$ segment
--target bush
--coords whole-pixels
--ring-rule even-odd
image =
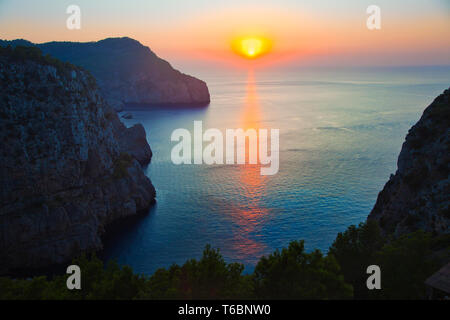
[[[382,247],[384,243],[379,226],[375,221],[369,221],[366,223],[362,223],[357,227],[353,225],[349,227],[345,232],[339,233],[329,250],[329,255],[333,255],[337,260],[342,269],[345,280],[353,286],[355,297],[362,298],[367,298],[366,277],[367,279],[366,268],[374,263],[374,255],[376,251]]]
[[[354,286],[354,298],[359,299],[424,299],[425,292],[424,281],[438,269],[439,264],[432,255],[432,248],[436,247],[443,248],[448,247],[449,238],[442,238],[439,242],[432,239],[430,234],[419,231],[402,236],[397,239],[382,238],[378,226],[375,221],[359,224],[359,227],[351,226],[343,233],[339,233],[329,251],[329,255],[335,256],[341,266],[346,281]],[[381,273],[382,290],[368,290],[366,286],[367,275],[366,268],[370,265],[379,265]]]
[[[194,259],[188,261],[182,266],[174,265],[168,269],[159,269],[150,278],[146,293],[141,298],[162,299],[239,299],[252,297],[252,287],[251,276],[241,274],[244,268],[243,264],[233,263],[227,264],[218,250],[211,249],[208,244],[203,252],[202,258],[198,261]]]
[[[295,241],[290,243],[289,247],[275,252],[267,257],[262,257],[255,269],[254,279],[255,283],[255,292],[257,297],[263,299],[346,299],[352,297],[352,287],[345,282],[336,259],[332,256],[323,256],[319,250],[316,250],[311,253],[306,253],[304,249],[304,241]]]
[[[10,46],[6,47],[0,47],[0,56],[5,57],[10,60],[14,62],[22,62],[26,60],[33,61],[41,64],[48,65],[52,66],[56,68],[58,73],[63,76],[67,79],[71,79],[71,71],[76,70],[81,68],[74,65],[68,62],[63,62],[60,60],[51,56],[48,54],[44,56],[41,51],[38,47],[30,46],[17,46],[13,48]],[[89,76],[89,85],[95,86],[95,80],[88,72]]]
[[[384,247],[375,254],[375,264],[379,265],[382,273],[382,290],[376,290],[370,294],[373,298],[389,299],[424,299],[426,291],[424,281],[431,275],[439,269],[439,265],[437,261],[431,257],[431,250],[432,240],[431,235],[422,231],[415,231],[417,232],[405,235],[383,246]]]
[[[89,258],[83,255],[71,262],[81,268],[81,290],[68,290],[66,286],[67,275],[21,279],[0,278],[0,300],[11,299],[157,299],[345,299],[353,297],[357,299],[421,299],[425,297],[424,281],[440,268],[431,252],[436,250],[449,252],[450,237],[446,235],[432,239],[430,235],[421,231],[405,235],[395,240],[385,241],[381,238],[378,226],[375,222],[371,221],[357,226],[352,226],[338,236],[325,257],[318,249],[310,253],[305,252],[303,240],[291,242],[288,247],[261,258],[257,265],[253,274],[243,276],[244,265],[237,263],[226,263],[218,250],[206,245],[201,260],[191,259],[181,266],[175,264],[168,269],[160,268],[151,277],[135,274],[129,266],[120,267],[114,262],[109,262],[107,266],[94,255]],[[382,290],[369,291],[366,287],[366,268],[373,264],[380,266]],[[440,260],[448,260],[447,256]],[[353,294],[352,284],[355,289]]]
[[[33,278],[29,280],[21,279],[0,278],[0,300],[69,300],[92,299],[124,299],[129,300],[137,297],[144,288],[146,282],[146,278],[140,275],[134,274],[131,268],[127,266],[121,268],[114,262],[110,262],[105,269],[102,262],[94,255],[89,258],[84,254],[79,258],[75,259],[72,263],[80,266],[82,274],[81,281],[81,290],[68,290],[66,286],[67,275],[56,276],[50,279],[44,276]]]

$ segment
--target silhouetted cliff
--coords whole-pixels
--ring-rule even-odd
[[[436,235],[449,233],[450,209],[450,181],[449,177],[450,167],[450,88],[434,100],[432,104],[426,108],[421,118],[409,131],[398,159],[398,168],[395,175],[391,175],[390,179],[379,194],[376,204],[368,218],[378,221],[384,233],[398,235],[421,229]]]
[[[105,103],[98,91],[95,79],[86,71],[48,56],[44,57],[37,48],[16,47],[5,49],[0,47],[0,138],[2,142],[0,149],[0,273],[17,268],[31,268],[44,267],[69,260],[82,251],[100,249],[102,245],[100,237],[105,225],[117,219],[148,209],[155,199],[155,190],[150,180],[144,175],[141,165],[150,162],[151,151],[146,141],[143,126],[136,126],[128,129],[120,122],[115,111]]]
[[[202,106],[210,103],[210,96],[206,83],[191,76],[182,73],[172,68],[168,62],[160,58],[147,47],[132,39],[126,38],[110,38],[96,42],[79,43],[73,42],[52,42],[40,44],[36,44],[45,54],[49,54],[59,59],[82,67],[90,71],[97,80],[102,93],[107,101],[117,110],[121,109],[124,103],[163,104],[196,105]],[[13,41],[0,41],[0,45],[26,45],[33,46],[34,44],[25,40],[15,40]]]

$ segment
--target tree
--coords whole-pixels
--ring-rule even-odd
[[[255,269],[254,275],[255,291],[257,298],[266,299],[344,299],[352,297],[352,287],[345,282],[336,259],[332,256],[323,256],[319,249],[307,254],[304,248],[304,240],[291,242],[287,248],[283,248],[281,251],[277,250],[267,257],[262,257]]]
[[[369,265],[377,264],[374,258],[375,252],[383,246],[385,240],[381,235],[380,229],[376,221],[369,221],[366,223],[362,223],[357,227],[354,225],[350,226],[345,232],[339,233],[329,250],[329,255],[333,255],[337,260],[342,269],[345,281],[353,285],[355,298],[360,299],[368,298],[368,290],[366,286],[366,281],[367,277],[366,270]]]
[[[246,275],[242,275],[244,267],[242,264],[234,263],[226,264],[218,249],[212,249],[208,244],[204,249],[202,258],[198,261],[194,259],[189,260],[182,266],[174,265],[167,270],[163,269],[157,270],[151,277],[146,292],[142,297],[146,298],[163,299],[227,299],[232,298],[236,299],[245,298],[250,298],[252,295],[252,287],[251,276]]]
[[[393,241],[384,245],[375,255],[376,263],[381,267],[382,290],[376,290],[371,293],[371,297],[386,299],[424,299],[426,291],[424,283],[427,278],[439,269],[439,264],[432,256],[430,251],[432,240],[431,235],[420,230],[413,233],[404,235]]]

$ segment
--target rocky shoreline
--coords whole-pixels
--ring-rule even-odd
[[[145,175],[142,168],[151,161],[152,154],[143,126],[138,124],[128,128],[121,122],[115,110],[104,100],[93,76],[82,68],[41,54],[38,48],[32,47],[0,48],[0,137],[3,142],[0,149],[2,165],[0,169],[0,274],[9,274],[22,270],[38,270],[66,263],[82,252],[99,251],[103,248],[102,240],[108,227],[119,224],[123,219],[136,217],[147,212],[155,200],[156,192],[150,180]],[[409,131],[398,159],[398,169],[380,193],[368,220],[376,220],[385,235],[397,236],[421,229],[434,235],[448,234],[450,195],[449,165],[450,161],[450,88],[426,108],[420,120]]]
[[[126,104],[143,104],[163,106],[202,107],[207,106],[211,100],[208,88],[205,82],[189,75],[184,74],[174,68],[166,61],[157,56],[151,49],[128,37],[122,38],[108,38],[100,41],[80,43],[76,42],[51,42],[39,44],[35,44],[25,40],[0,41],[0,46],[27,46],[38,47],[44,54],[48,54],[61,60],[82,67],[92,73],[97,81],[100,91],[107,102],[117,111],[123,110]]]
[[[67,262],[82,252],[100,250],[102,246],[101,238],[107,225],[121,218],[147,211],[155,200],[156,192],[150,180],[144,174],[142,166],[149,163],[152,155],[145,136],[145,131],[140,124],[127,129],[120,121],[116,113],[103,99],[92,76],[81,68],[41,54],[37,48],[0,48],[0,135],[3,142],[0,151],[2,165],[0,171],[0,274],[6,274],[18,269],[36,269]]]

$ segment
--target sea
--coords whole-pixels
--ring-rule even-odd
[[[132,114],[132,119],[121,119],[128,127],[140,122],[145,127],[147,138],[153,152],[152,162],[144,171],[157,189],[157,202],[147,213],[124,223],[106,239],[103,255],[104,260],[114,259],[121,265],[130,265],[136,273],[151,274],[159,268],[166,268],[176,263],[180,265],[192,258],[199,259],[206,245],[219,249],[226,262],[240,262],[245,265],[244,273],[252,272],[260,257],[287,246],[294,240],[304,240],[307,252],[318,248],[325,254],[339,232],[345,231],[348,226],[364,222],[374,205],[378,194],[397,167],[397,158],[407,133],[411,126],[418,121],[424,109],[450,85],[450,67],[335,68],[225,69],[200,69],[190,73],[207,82],[211,96],[211,104],[205,108],[130,105],[125,112]],[[194,121],[202,121],[203,129],[216,128],[225,134],[225,129],[279,129],[279,171],[273,175],[261,175],[260,164],[174,164],[170,154],[177,142],[170,141],[173,131],[180,128],[189,130],[194,138]]]

